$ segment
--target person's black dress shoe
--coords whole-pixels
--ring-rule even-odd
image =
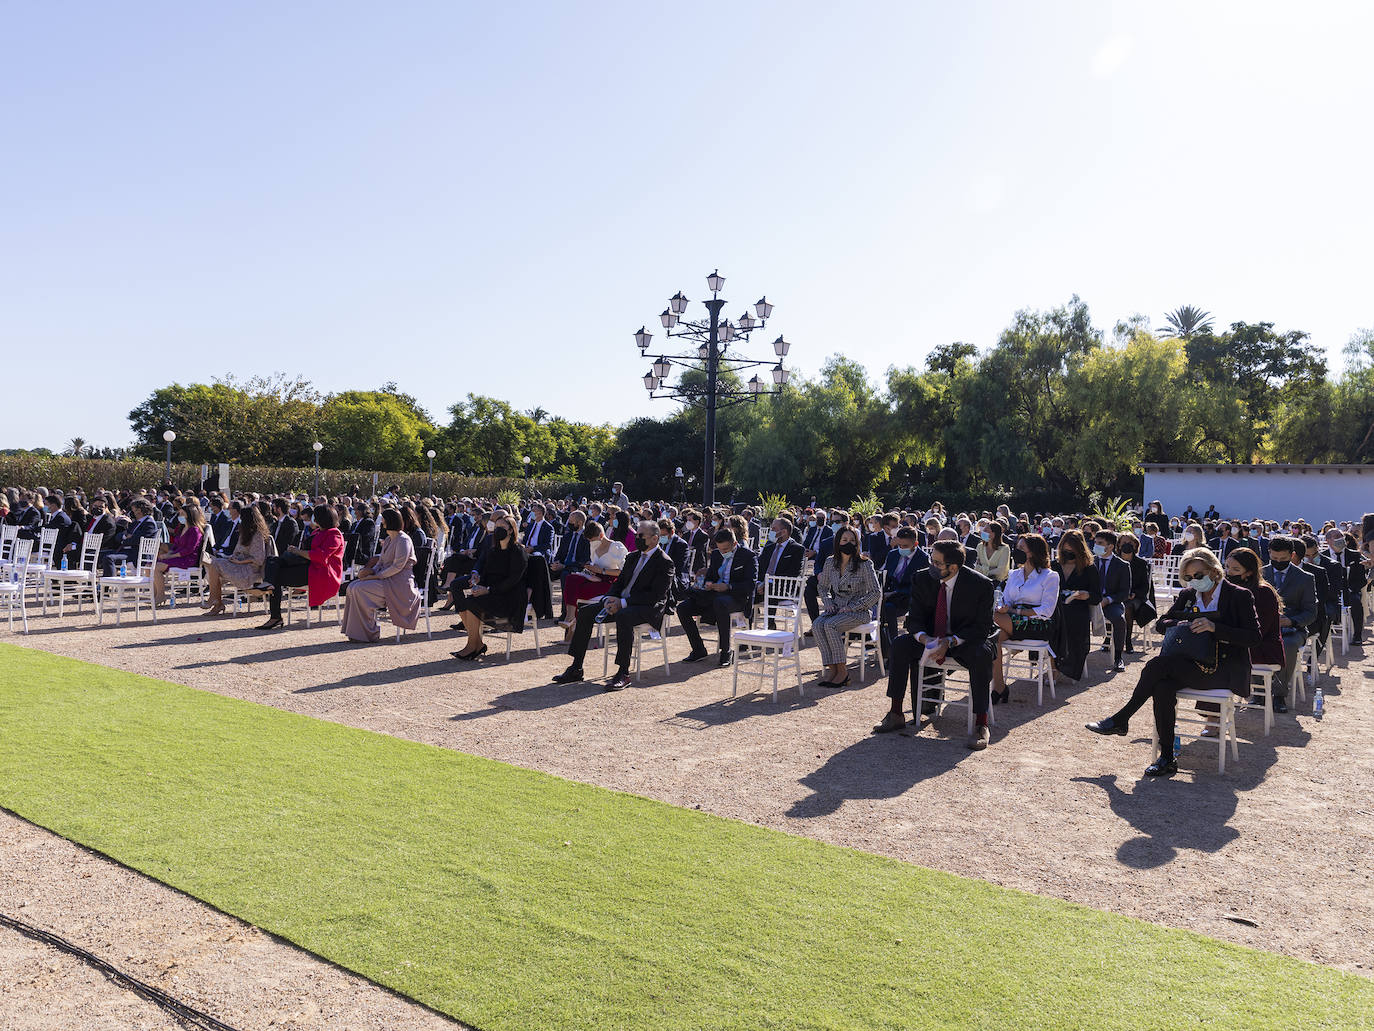
[[[1126,672],[1126,667],[1124,661],[1118,658],[1114,665],[1114,672]]]
[[[272,617],[257,629],[264,630],[269,630],[279,628],[283,626],[283,619],[280,617]]]
[[[729,667],[733,661],[734,655],[734,650],[727,650],[719,654],[718,663],[719,667]]]
[[[468,653],[454,652],[453,655],[457,658],[464,661],[476,661],[479,657],[487,652],[487,645],[483,644],[481,647],[472,652]]]
[[[994,691],[990,693],[990,700],[992,704],[1007,704],[1010,700],[1010,693],[1009,688],[1005,688],[1000,692]]]
[[[572,665],[562,673],[555,676],[551,679],[556,683],[564,684],[581,682],[585,679],[583,668],[578,665]]]
[[[630,676],[626,673],[618,672],[613,679],[604,686],[604,690],[609,692],[623,690],[629,687],[631,683]]]
[[[1118,724],[1109,716],[1100,720],[1086,724],[1086,729],[1097,734],[1107,736],[1127,736],[1128,730],[1126,723]]]
[[[1135,654],[1135,650],[1133,644],[1128,642],[1125,646],[1123,650],[1125,654]]]
[[[836,682],[828,681],[822,681],[819,686],[830,688],[839,688],[849,685],[850,677],[847,671],[844,680]]]
[[[899,730],[905,726],[906,722],[903,716],[889,711],[883,718],[881,722],[873,728],[872,734],[883,734],[893,732]]]
[[[1170,776],[1178,772],[1176,757],[1171,756],[1167,758],[1161,757],[1145,769],[1144,775],[1150,777]]]
[[[1272,708],[1275,713],[1286,713],[1289,711],[1285,701],[1277,698],[1273,703]]]
[[[1106,652],[1110,650],[1110,644],[1105,642],[1097,649],[1101,652]]]
[[[698,649],[694,648],[684,659],[685,662],[698,662],[708,658],[708,652],[703,648]]]

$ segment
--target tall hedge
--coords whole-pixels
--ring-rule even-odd
[[[39,456],[0,456],[0,486],[58,488],[66,491],[78,486],[88,491],[97,490],[146,489],[160,486],[165,480],[165,463],[134,459],[121,461]],[[314,467],[292,468],[230,465],[231,489],[268,494],[314,490]],[[491,496],[508,487],[523,492],[527,482],[521,478],[481,478],[436,471],[433,478],[434,492],[440,496]],[[356,485],[365,494],[371,494],[373,470],[341,470],[321,468],[320,489],[325,494],[352,494]],[[392,485],[399,485],[403,494],[416,495],[427,491],[428,473],[378,472],[378,491],[384,491]],[[547,496],[590,493],[585,485],[549,480],[529,480],[528,488]],[[200,464],[172,463],[172,483],[183,489],[197,488],[201,481]]]

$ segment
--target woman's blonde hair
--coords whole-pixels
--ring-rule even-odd
[[[1214,581],[1219,582],[1225,578],[1224,568],[1216,553],[1207,547],[1197,547],[1184,552],[1179,564],[1179,579],[1182,580],[1189,565],[1195,563],[1203,565]]]

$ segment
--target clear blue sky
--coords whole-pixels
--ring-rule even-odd
[[[1080,293],[1103,328],[1139,310],[1153,319],[1186,302],[1212,310],[1218,322],[1268,320],[1309,331],[1334,359],[1357,328],[1374,324],[1370,271],[1374,4],[1003,2],[999,3],[432,3],[7,3],[5,61],[0,65],[4,247],[0,247],[0,341],[11,372],[0,410],[0,447],[57,447],[74,434],[104,446],[128,442],[127,412],[159,384],[279,371],[304,374],[324,390],[371,388],[393,379],[439,417],[469,390],[595,422],[669,410],[644,396],[632,331],[656,318],[676,289],[698,301],[712,267],[728,276],[729,315],[766,292],[804,374],[838,351],[863,361],[875,377],[954,339],[989,347],[1019,307],[1048,308]]]

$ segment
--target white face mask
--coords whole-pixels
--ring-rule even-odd
[[[487,532],[492,532],[496,529],[496,525],[495,521],[487,521],[486,528]]]

